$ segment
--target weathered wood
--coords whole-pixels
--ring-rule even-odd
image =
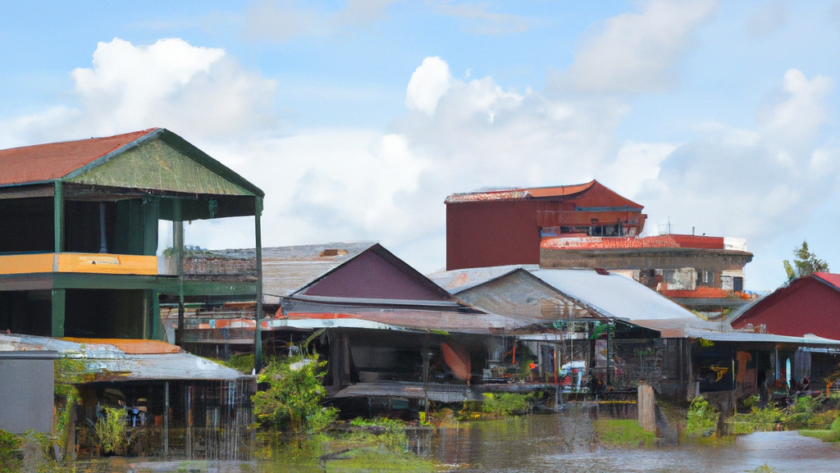
[[[638,425],[646,431],[655,432],[656,428],[655,413],[655,405],[654,392],[652,386],[645,384],[639,384],[637,392],[637,401]]]
[[[263,199],[260,197],[255,197],[255,244],[257,280],[256,289],[255,332],[255,338],[254,342],[255,350],[255,372],[259,372],[262,367],[262,347],[261,320],[263,316],[263,289],[262,266],[261,231],[261,213],[263,209]]]

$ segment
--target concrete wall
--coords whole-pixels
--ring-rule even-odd
[[[29,429],[33,429],[38,432],[47,433],[52,431],[54,398],[54,376],[52,359],[30,359],[9,358],[0,353],[0,429],[15,433],[22,433]]]

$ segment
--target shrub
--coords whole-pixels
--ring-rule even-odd
[[[12,471],[16,471],[19,460],[20,454],[19,450],[21,446],[21,438],[16,435],[0,429],[0,472]]]
[[[104,407],[106,414],[104,419],[100,418],[95,425],[95,433],[99,440],[99,444],[105,453],[114,453],[119,454],[125,451],[129,444],[129,440],[127,436],[126,417],[126,413],[124,409]]]
[[[251,354],[235,354],[230,356],[228,360],[223,362],[224,365],[237,370],[243,373],[250,374],[255,366],[255,356],[252,352]]]
[[[324,374],[322,370],[327,362],[318,362],[317,355],[305,360],[301,355],[282,359],[271,360],[266,366],[259,378],[259,383],[269,383],[269,389],[256,393],[252,398],[256,419],[264,426],[289,430],[295,433],[306,431],[315,432],[325,429],[337,418],[338,410],[332,407],[326,408],[320,405],[327,392],[321,383]]]
[[[716,430],[720,413],[702,397],[697,397],[691,403],[687,415],[687,419],[686,434],[696,437],[704,437],[713,435]]]
[[[500,415],[511,415],[527,413],[531,408],[530,401],[534,398],[534,394],[500,393],[483,393],[484,399],[481,408],[482,412]]]

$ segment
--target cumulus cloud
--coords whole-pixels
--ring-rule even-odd
[[[800,70],[792,69],[785,73],[781,83],[782,99],[758,113],[755,130],[741,130],[722,125],[710,127],[702,138],[679,145],[663,162],[656,181],[649,181],[639,198],[648,205],[648,212],[660,216],[680,216],[683,232],[689,226],[696,226],[712,234],[747,237],[757,249],[770,243],[780,234],[793,231],[805,225],[812,214],[832,194],[828,191],[836,182],[838,151],[819,143],[818,132],[830,119],[827,108],[827,96],[832,89],[832,81],[822,75],[807,79]]]
[[[710,18],[717,8],[717,2],[713,0],[674,1],[670,0],[648,0],[640,13],[625,13],[609,19],[598,29],[582,40],[572,65],[556,79],[561,87],[580,92],[611,93],[633,93],[666,90],[677,82],[678,76],[674,68],[681,57],[693,44],[692,35],[696,28]]]
[[[419,110],[433,116],[439,100],[444,95],[451,85],[452,79],[447,63],[438,57],[427,57],[412,75],[407,86],[406,105],[410,110]]]
[[[388,7],[400,0],[348,0],[344,8],[334,11],[327,11],[315,8],[305,2],[286,0],[259,0],[252,3],[245,16],[245,36],[252,39],[279,42],[286,42],[296,37],[313,36],[326,36],[347,33],[356,29],[365,28],[386,19],[388,15]]]
[[[12,132],[6,136],[6,141],[14,139],[24,142],[78,138],[82,136],[103,136],[157,126],[166,127],[194,137],[225,136],[264,128],[273,121],[267,109],[275,90],[276,82],[242,70],[223,50],[193,46],[180,39],[163,39],[149,46],[137,46],[118,38],[108,42],[99,42],[93,56],[92,68],[76,68],[71,74],[74,86],[71,96],[78,104],[59,106],[43,113],[17,119],[7,125]]]
[[[746,31],[749,36],[756,38],[760,38],[769,36],[783,27],[787,19],[787,5],[784,1],[778,0],[762,6],[750,17],[745,26]]]

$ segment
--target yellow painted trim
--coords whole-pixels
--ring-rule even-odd
[[[157,256],[98,254],[60,253],[56,255],[57,259],[58,272],[67,273],[126,274],[149,275],[158,275]]]
[[[6,255],[0,256],[0,275],[43,273],[59,272],[64,273],[121,274],[148,275],[158,275],[157,256],[100,254],[67,253],[49,254]]]
[[[35,273],[48,273],[53,272],[54,266],[54,255],[50,253],[46,254],[7,255],[0,256],[0,275]]]

